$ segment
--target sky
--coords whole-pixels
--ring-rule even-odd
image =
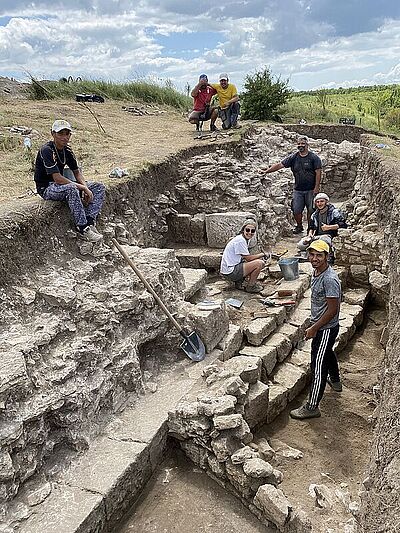
[[[194,86],[200,74],[205,73],[216,83],[221,72],[228,73],[230,81],[241,90],[246,76],[268,66],[274,76],[289,81],[289,86],[295,90],[305,90],[366,85],[400,83],[400,0],[394,0],[200,0],[33,0],[0,0],[0,75],[23,80],[30,74],[40,79],[57,79],[68,76],[125,82],[146,78],[162,83],[170,79],[176,88],[183,91],[186,85]]]

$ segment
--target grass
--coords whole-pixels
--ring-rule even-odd
[[[376,87],[363,87],[348,89],[326,90],[325,110],[321,103],[317,91],[293,93],[285,105],[280,108],[279,113],[285,122],[298,122],[303,119],[310,123],[317,122],[337,124],[342,117],[355,118],[355,124],[365,128],[400,135],[400,125],[394,125],[389,121],[390,113],[400,108],[395,106],[382,108],[378,122],[376,103],[379,98],[392,92],[398,90],[398,86],[378,86]]]
[[[43,81],[39,82],[33,78],[29,89],[30,97],[36,100],[48,100],[60,98],[75,98],[76,94],[81,93],[98,94],[109,100],[122,100],[127,102],[131,101],[170,106],[179,110],[185,110],[191,108],[192,103],[192,99],[180,93],[167,83],[164,87],[150,81],[139,81],[119,84],[107,81],[102,81],[86,80],[69,82],[63,81]]]

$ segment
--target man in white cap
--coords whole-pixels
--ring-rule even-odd
[[[235,85],[229,82],[228,73],[221,73],[219,77],[219,84],[210,84],[217,91],[219,102],[219,116],[222,121],[222,125],[223,129],[236,128],[242,127],[237,123],[240,110],[239,98],[237,89]]]
[[[95,226],[96,219],[101,209],[104,199],[105,187],[102,183],[86,182],[84,179],[74,154],[68,144],[71,138],[72,130],[70,123],[64,120],[57,120],[52,124],[51,132],[53,139],[42,146],[39,151],[36,158],[34,179],[36,183],[37,192],[44,200],[67,201],[69,207],[73,216],[76,227],[80,236],[84,239],[91,242],[100,242],[103,237],[97,230]]]
[[[342,384],[340,378],[338,362],[333,348],[339,329],[339,316],[341,297],[341,284],[337,274],[328,263],[329,246],[324,240],[314,240],[308,248],[309,261],[314,269],[311,284],[311,325],[305,330],[305,339],[312,339],[311,350],[311,363],[312,377],[308,401],[300,407],[291,411],[290,416],[296,419],[306,419],[320,417],[321,413],[318,407],[324,393],[326,382],[336,392],[342,392]]]
[[[318,193],[314,199],[314,204],[316,208],[310,219],[308,235],[297,243],[298,248],[302,253],[308,248],[311,242],[317,239],[320,239],[327,242],[332,252],[332,239],[337,236],[338,229],[347,227],[343,214],[331,203],[328,195],[324,193]]]

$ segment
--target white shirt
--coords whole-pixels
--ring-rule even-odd
[[[241,263],[243,259],[243,256],[249,255],[248,243],[243,235],[238,235],[229,241],[224,250],[221,262],[220,272],[223,274],[229,274],[233,272],[235,266]]]

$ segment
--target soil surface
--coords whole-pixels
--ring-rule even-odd
[[[150,164],[159,162],[183,149],[218,140],[227,141],[240,137],[240,129],[229,136],[222,132],[213,137],[206,135],[201,139],[196,138],[194,126],[188,123],[187,116],[171,108],[160,108],[129,102],[84,103],[85,105],[70,100],[36,101],[25,99],[18,99],[18,105],[9,97],[0,97],[0,202],[16,199],[31,195],[34,188],[33,175],[34,161],[39,147],[50,139],[51,123],[58,118],[68,119],[74,129],[70,144],[77,157],[86,178],[109,184],[124,181],[130,178],[108,178],[109,173],[116,167],[127,169],[132,176]],[[22,127],[32,131],[28,135],[31,139],[32,146],[30,151],[24,148],[24,139],[27,135],[20,132],[10,132],[10,127]],[[122,106],[136,106],[154,114],[138,116],[123,110]],[[100,130],[99,122],[105,131]]]
[[[183,453],[177,450],[172,453],[162,464],[148,483],[139,500],[124,525],[114,533],[170,533],[174,532],[185,533],[235,533],[239,532],[252,533],[273,533],[274,530],[265,528],[245,506],[234,496],[221,487],[206,474],[190,462]]]

